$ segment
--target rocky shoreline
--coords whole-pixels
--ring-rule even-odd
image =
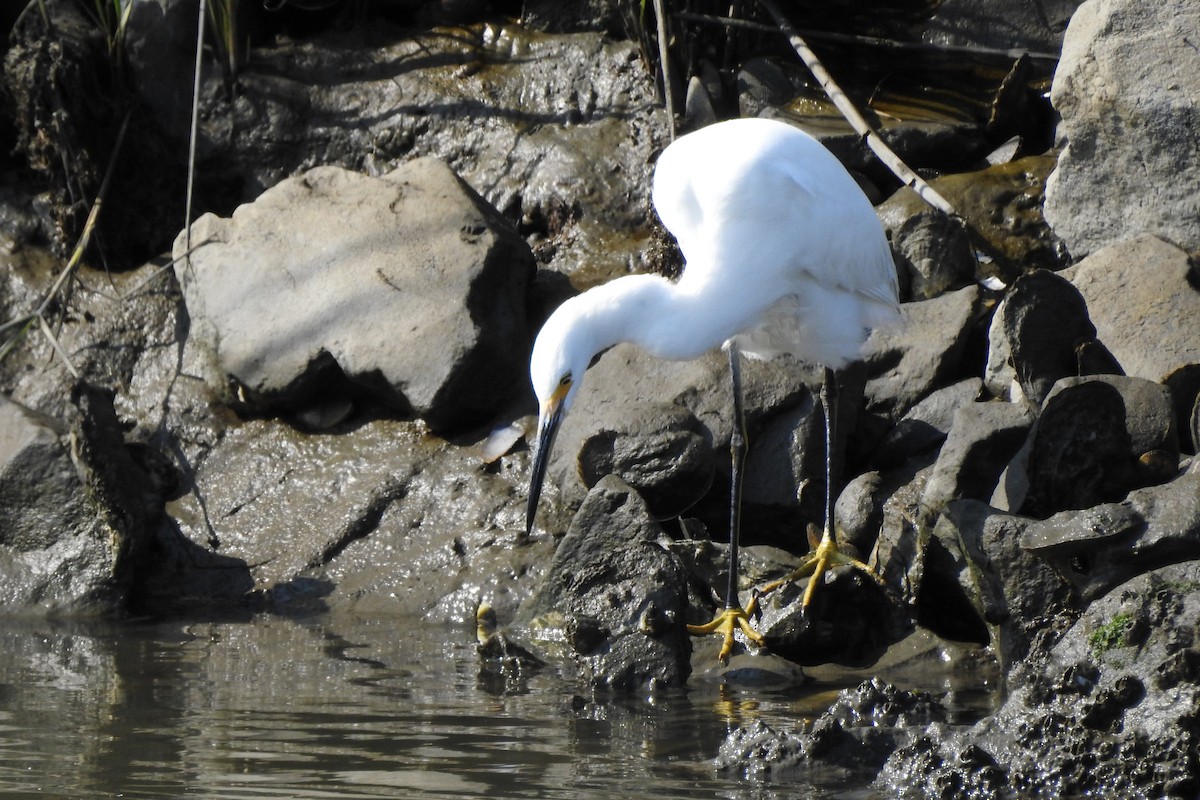
[[[4,63],[6,175],[0,196],[1,309],[23,332],[0,362],[0,567],[5,614],[386,613],[469,627],[482,601],[503,627],[483,650],[488,669],[548,662],[599,692],[683,685],[713,657],[682,628],[711,615],[711,587],[721,585],[730,413],[722,357],[667,364],[625,345],[604,354],[560,435],[536,536],[522,533],[532,399],[525,370],[532,333],[567,294],[628,271],[678,268],[647,199],[654,158],[670,138],[643,42],[625,33],[618,3],[586,3],[565,19],[554,4],[525,4],[525,26],[497,18],[450,19],[452,3],[429,3],[378,25],[278,30],[252,48],[233,83],[211,64],[203,90],[197,222],[181,234],[188,3],[136,2],[127,34],[131,132],[87,260],[65,293],[49,295],[99,182],[120,117],[103,81],[78,79],[104,52],[103,36],[71,2],[17,20]],[[760,774],[849,764],[898,797],[1195,796],[1200,789],[1197,615],[1200,611],[1200,331],[1198,122],[1200,13],[1180,0],[1151,8],[1128,0],[1089,0],[1051,8],[1067,31],[1013,16],[1011,30],[985,23],[970,3],[946,3],[915,37],[931,43],[1062,51],[1053,73],[1011,58],[974,71],[996,76],[984,102],[938,116],[880,102],[875,114],[891,144],[948,198],[993,251],[979,262],[962,232],[902,188],[804,87],[787,54],[765,46],[722,75],[699,56],[683,124],[700,125],[707,110],[783,117],[821,137],[873,195],[898,257],[907,327],[870,340],[866,359],[843,377],[848,482],[836,507],[843,541],[877,566],[887,588],[835,573],[809,615],[798,614],[798,591],[773,594],[759,623],[772,655],[737,655],[723,679],[803,680],[803,667],[831,662],[865,668],[917,631],[942,650],[992,662],[1008,690],[1001,709],[972,727],[948,723],[943,700],[874,680],[844,695],[800,737],[751,726],[730,734],[716,768]],[[816,374],[797,364],[764,363],[747,367],[746,588],[783,573],[804,545],[803,522],[820,518],[822,445]]]

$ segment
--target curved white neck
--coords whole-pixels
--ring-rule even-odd
[[[618,343],[627,342],[637,345],[656,357],[672,360],[691,360],[720,345],[739,331],[732,323],[720,325],[720,307],[714,308],[707,298],[682,291],[679,286],[658,275],[633,275],[620,278],[590,290],[576,299],[583,301],[579,316],[588,320],[585,325],[592,337],[592,352],[598,353]],[[708,321],[709,325],[696,325],[700,319]]]

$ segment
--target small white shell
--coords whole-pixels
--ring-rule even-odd
[[[524,425],[519,422],[515,422],[494,429],[480,446],[481,456],[484,463],[491,464],[511,451],[513,447],[526,433]]]

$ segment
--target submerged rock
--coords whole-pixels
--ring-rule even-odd
[[[722,744],[716,758],[717,770],[739,772],[750,777],[781,776],[809,773],[860,779],[875,775],[898,745],[909,741],[931,723],[946,720],[946,710],[928,693],[907,691],[875,679],[840,692],[830,709],[815,720],[809,729],[798,733],[779,732],[760,721],[735,728]]]

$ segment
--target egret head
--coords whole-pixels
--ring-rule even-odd
[[[573,402],[588,366],[595,354],[588,331],[587,318],[579,313],[582,309],[576,298],[566,302],[550,316],[538,335],[533,348],[530,365],[531,380],[539,405],[539,418],[527,504],[526,533],[531,532],[554,440],[562,420]]]

